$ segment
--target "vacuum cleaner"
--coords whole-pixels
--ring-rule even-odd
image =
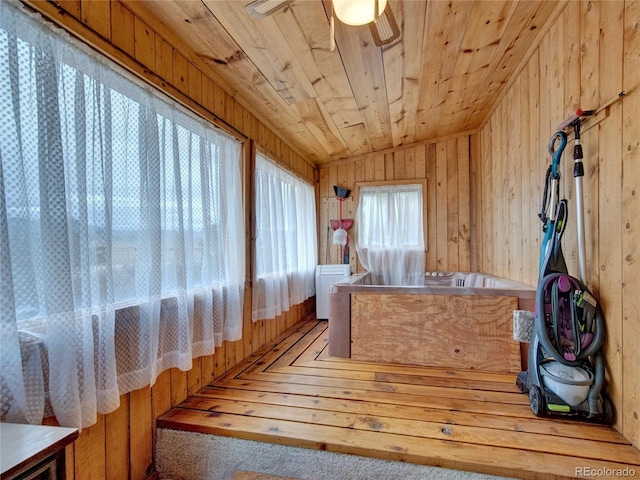
[[[605,376],[605,363],[602,351],[605,335],[605,327],[601,307],[584,283],[585,268],[584,253],[584,230],[582,196],[583,156],[580,141],[580,118],[576,117],[570,125],[574,128],[574,176],[576,184],[577,218],[579,257],[581,280],[569,275],[561,246],[561,239],[567,225],[568,215],[567,201],[559,196],[560,176],[559,167],[562,154],[567,142],[567,135],[562,129],[554,133],[548,147],[551,159],[546,175],[542,206],[539,216],[543,223],[543,237],[540,254],[539,279],[533,316],[534,325],[529,347],[528,369],[518,375],[516,383],[522,393],[528,393],[532,412],[537,416],[561,416],[607,424],[611,424],[613,420],[613,405],[603,391]]]

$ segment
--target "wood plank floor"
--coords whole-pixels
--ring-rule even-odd
[[[300,323],[216,381],[159,419],[157,427],[212,434],[470,471],[523,478],[615,477],[617,473],[634,471],[640,477],[640,452],[614,429],[588,423],[537,418],[531,413],[527,396],[519,393],[512,375],[459,370],[358,362],[329,356],[327,352],[327,322],[313,320]]]

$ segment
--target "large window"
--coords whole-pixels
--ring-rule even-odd
[[[312,186],[295,177],[259,153],[256,156],[255,179],[255,252],[253,288],[253,320],[271,319],[315,294],[314,274],[317,261],[316,211],[314,190]]]
[[[51,28],[7,6],[0,14],[0,114],[4,120],[0,137],[0,223],[2,363],[2,420],[40,422],[49,404],[62,425],[85,426],[95,422],[96,412],[107,413],[117,407],[120,395],[153,383],[162,370],[173,367],[190,370],[193,357],[209,354],[224,340],[238,340],[242,331],[244,256],[239,142],[190,115],[147,87],[139,86],[106,61],[54,33]],[[30,341],[41,346],[32,350],[24,345]]]
[[[423,184],[391,185],[393,184],[380,185],[359,187],[359,200],[356,223],[358,227],[356,249],[361,263],[366,270],[371,272],[375,283],[383,285],[423,285],[425,250],[423,220]]]

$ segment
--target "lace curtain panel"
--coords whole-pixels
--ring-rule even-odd
[[[0,14],[0,115],[3,121],[0,143],[0,309],[3,421],[40,423],[50,407],[62,426],[86,427],[96,422],[96,413],[109,413],[118,407],[120,395],[154,383],[158,374],[171,367],[189,370],[194,357],[211,354],[222,341],[241,338],[244,286],[244,242],[239,142],[185,112],[149,88],[133,82],[117,68],[16,5],[3,5]]]
[[[317,263],[316,209],[314,188],[289,173],[268,159],[263,155],[257,152],[255,172],[255,203],[256,227],[255,252],[252,307],[252,320],[272,319],[289,310],[290,306],[298,304],[315,294],[315,270]]]
[[[356,224],[358,228],[356,240],[356,250],[360,261],[364,268],[371,273],[373,283],[381,285],[424,285],[425,251],[423,224],[423,205],[422,184],[415,185],[397,185],[361,187],[359,193],[359,201],[356,217]]]

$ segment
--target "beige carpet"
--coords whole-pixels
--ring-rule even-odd
[[[278,479],[314,480],[495,480],[505,478],[489,475],[357,456],[319,450],[314,450],[219,436],[160,428],[157,433],[156,456],[156,465],[161,480],[240,480],[234,477],[238,471],[254,472],[265,475],[276,475]],[[270,480],[275,477],[239,477],[243,480]]]
[[[237,471],[233,476],[232,480],[303,480],[290,477],[285,477],[274,475],[265,474],[256,472],[241,471]]]

